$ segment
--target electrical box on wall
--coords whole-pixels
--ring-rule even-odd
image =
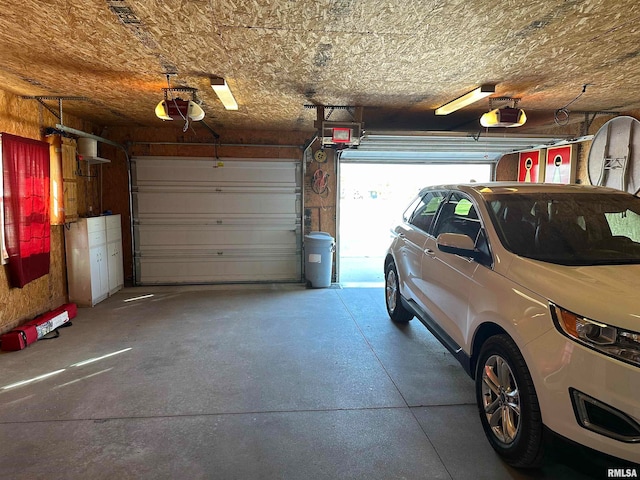
[[[355,122],[334,122],[324,121],[322,124],[322,145],[324,146],[328,145],[345,146],[356,146],[360,144],[360,139],[362,135],[362,124]]]

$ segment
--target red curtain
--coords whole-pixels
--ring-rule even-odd
[[[49,222],[50,160],[48,143],[1,133],[3,169],[4,191],[5,241],[9,257],[8,261],[9,279],[12,287],[20,287],[44,275],[49,273],[50,239],[50,227]]]

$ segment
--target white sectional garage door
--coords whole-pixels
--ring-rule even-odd
[[[301,163],[295,160],[253,161],[241,159],[218,159],[194,157],[133,157],[132,170],[136,285],[163,284],[203,284],[212,283],[301,281]]]

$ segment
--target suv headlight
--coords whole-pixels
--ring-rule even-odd
[[[553,304],[550,304],[552,315],[557,328],[564,334],[575,341],[609,356],[640,367],[640,333],[622,329],[583,317]]]

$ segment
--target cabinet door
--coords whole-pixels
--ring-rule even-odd
[[[109,290],[109,294],[112,294],[124,286],[124,282],[122,248],[121,221],[121,216],[117,214],[104,217],[106,222],[106,237],[108,253]]]
[[[124,283],[123,264],[120,241],[109,242],[107,246],[109,281],[109,294],[113,294],[122,287]]]
[[[104,299],[108,296],[109,288],[108,272],[107,249],[105,244],[90,248],[90,260],[91,282],[91,290],[92,304],[95,304]]]
[[[104,216],[105,222],[105,227],[107,231],[107,241],[113,241],[117,239],[121,239],[121,215],[115,213],[115,215]]]

